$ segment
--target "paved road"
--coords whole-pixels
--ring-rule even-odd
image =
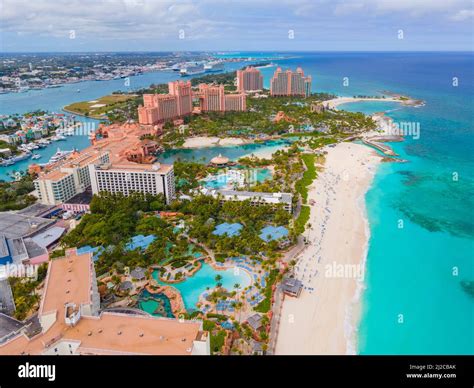
[[[272,316],[270,332],[269,337],[269,344],[267,354],[271,355],[275,353],[274,352],[276,347],[276,342],[278,338],[278,332],[280,324],[281,314],[282,309],[283,305],[283,300],[284,296],[282,291],[278,285],[275,292],[275,302],[272,307]]]

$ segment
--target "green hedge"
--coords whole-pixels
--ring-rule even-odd
[[[278,270],[274,268],[270,273],[266,280],[266,285],[264,293],[265,297],[265,299],[260,302],[254,309],[256,311],[262,313],[267,313],[271,308],[272,287],[276,280],[278,274]]]
[[[225,321],[229,318],[225,315],[213,313],[208,313],[207,316],[207,318],[215,318],[219,321]]]
[[[301,196],[303,203],[306,204],[307,202],[308,191],[308,187],[313,181],[317,176],[315,162],[316,155],[312,154],[303,154],[301,157],[306,166],[306,170],[303,175],[303,176],[295,185],[296,190]]]
[[[310,215],[310,207],[308,206],[302,206],[298,217],[295,221],[295,230],[297,234],[301,234],[304,232],[306,223],[308,222]]]
[[[210,345],[212,353],[217,353],[221,351],[224,344],[226,335],[226,331],[225,330],[221,330],[216,333],[218,334],[211,334],[210,339]]]

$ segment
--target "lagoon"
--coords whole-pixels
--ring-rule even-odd
[[[236,267],[232,269],[220,270],[215,270],[213,267],[206,263],[202,263],[202,267],[191,277],[179,283],[165,283],[159,280],[157,271],[154,271],[152,276],[159,284],[166,285],[170,285],[177,289],[181,294],[184,302],[185,308],[189,311],[197,309],[196,303],[198,303],[200,295],[208,289],[212,289],[216,287],[216,276],[218,275],[223,276],[219,283],[230,292],[234,290],[234,286],[237,282],[240,286],[240,291],[251,284],[251,280],[250,276],[247,272]]]
[[[191,149],[175,149],[166,151],[158,157],[159,161],[163,163],[172,163],[176,160],[194,161],[208,164],[212,158],[220,154],[227,157],[231,160],[236,161],[240,158],[246,156],[250,156],[255,153],[263,151],[269,151],[274,152],[291,144],[291,139],[280,139],[278,140],[272,140],[264,142],[240,145],[236,146],[224,146],[206,147]]]

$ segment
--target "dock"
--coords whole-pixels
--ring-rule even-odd
[[[374,148],[382,152],[386,155],[393,156],[399,156],[392,149],[392,148],[386,145],[376,142],[372,140],[362,138],[361,141],[365,144]]]

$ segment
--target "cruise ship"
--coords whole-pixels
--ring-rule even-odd
[[[188,76],[206,73],[203,65],[199,64],[189,64],[191,65],[186,65],[181,68],[180,73],[181,76]]]
[[[204,65],[204,68],[206,72],[215,72],[224,71],[225,67],[224,66],[224,62],[220,61],[212,61],[214,62],[209,62]]]

